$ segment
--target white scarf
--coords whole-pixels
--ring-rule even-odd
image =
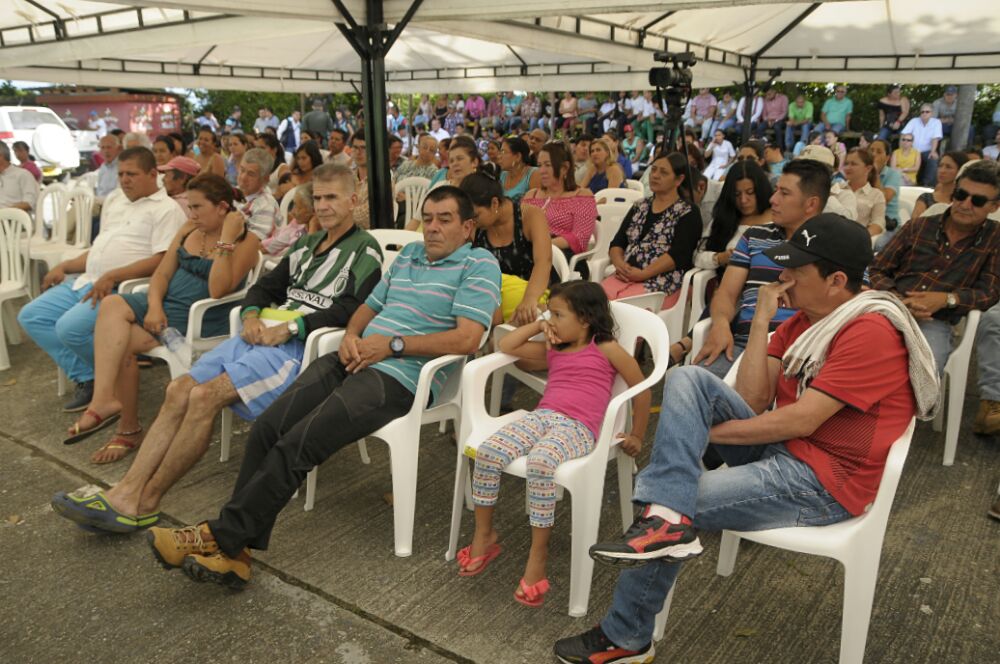
[[[798,397],[802,394],[809,384],[819,373],[825,361],[830,343],[835,335],[849,322],[864,314],[877,313],[886,317],[903,336],[909,358],[909,375],[917,405],[917,418],[925,420],[933,419],[939,407],[939,378],[932,352],[916,321],[902,302],[892,294],[882,291],[868,290],[846,302],[801,334],[786,351],[782,359],[784,376],[790,379],[798,378]]]

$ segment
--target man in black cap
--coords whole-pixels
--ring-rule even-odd
[[[783,269],[779,281],[761,287],[748,341],[732,387],[710,373],[694,367],[682,367],[668,376],[650,462],[636,478],[634,500],[643,510],[621,541],[594,544],[590,555],[599,561],[635,567],[620,573],[611,608],[598,626],[583,634],[558,641],[554,651],[560,662],[651,662],[653,623],[680,570],[680,561],[703,552],[694,528],[739,531],[831,524],[863,513],[875,497],[890,445],[907,429],[915,409],[903,329],[908,340],[922,338],[899,299],[882,293],[860,291],[864,272],[872,257],[870,237],[862,226],[834,214],[820,214],[805,222],[785,242],[764,252]],[[921,407],[933,409],[937,386],[929,351],[925,348],[922,378],[931,382],[922,394]],[[709,443],[713,443],[728,466],[704,472],[699,461]],[[770,322],[780,305],[799,310],[768,338]]]

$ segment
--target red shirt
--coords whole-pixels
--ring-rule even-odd
[[[840,401],[846,405],[822,424],[811,436],[786,441],[790,453],[810,466],[823,486],[842,506],[855,516],[862,514],[875,498],[890,446],[905,431],[917,409],[909,377],[907,350],[902,336],[885,317],[878,314],[865,314],[850,322],[836,334],[831,342],[824,365],[809,387]],[[768,355],[780,359],[786,350],[811,324],[803,312],[799,312],[776,329],[768,345]],[[795,402],[798,379],[787,379],[780,373],[777,384],[776,403],[779,408]]]

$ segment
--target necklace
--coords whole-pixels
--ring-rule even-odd
[[[201,258],[207,258],[208,254],[206,250],[207,237],[207,233],[200,229],[201,237],[201,245],[199,253]]]

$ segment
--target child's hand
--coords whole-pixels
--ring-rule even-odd
[[[554,326],[547,320],[543,320],[541,323],[542,330],[546,338],[546,341],[549,346],[557,346],[563,343],[562,341],[556,333]]]
[[[621,440],[620,446],[625,453],[630,457],[635,458],[641,450],[643,441],[642,439],[635,435],[630,433],[623,433],[618,435],[619,440]]]

